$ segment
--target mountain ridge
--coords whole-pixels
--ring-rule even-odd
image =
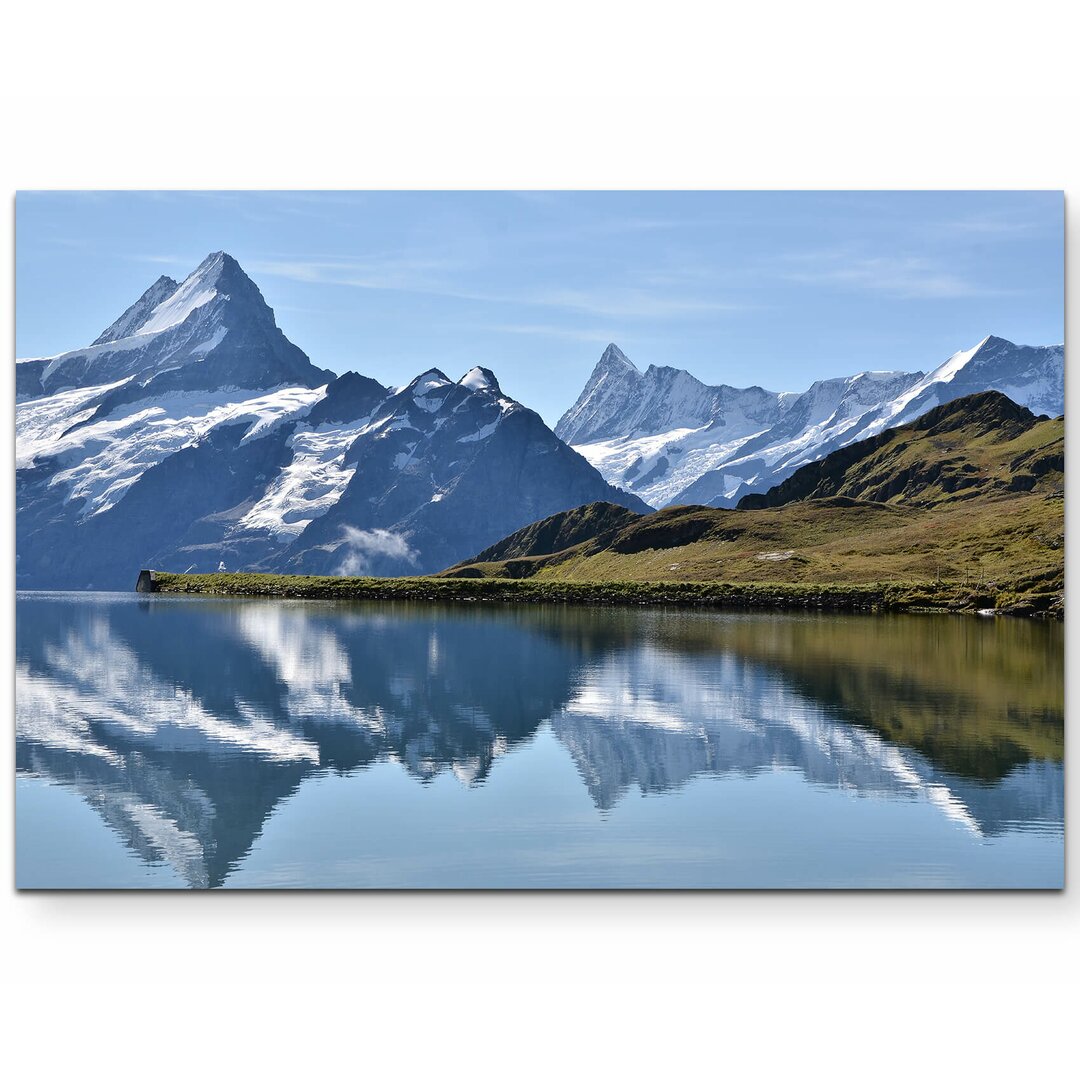
[[[815,462],[809,463],[766,493],[743,496],[737,509],[748,510],[782,506],[794,501],[839,496],[881,502],[927,502],[927,487],[939,488],[941,494],[961,499],[985,493],[990,479],[961,454],[947,454],[912,465],[904,460],[904,443],[913,434],[936,440],[938,449],[948,444],[943,437],[961,430],[969,446],[982,439],[994,444],[1014,440],[1035,426],[1038,421],[1033,413],[999,392],[988,391],[940,404],[910,423],[844,447]],[[1025,484],[1051,472],[1063,472],[1063,458],[1054,447],[1047,454],[1015,460],[1011,476],[999,486],[1005,491],[1032,490]],[[1025,463],[1027,471],[1017,471]]]
[[[686,372],[680,373],[701,388],[694,400],[708,403],[708,409],[689,408],[678,377],[669,374],[646,385],[646,378],[615,345],[608,347],[575,404],[560,420],[555,429],[599,469],[606,479],[658,506],[687,502],[733,507],[745,494],[767,490],[804,464],[852,442],[906,422],[945,401],[987,390],[998,390],[1038,412],[1061,413],[1064,405],[1064,354],[1062,346],[1019,346],[989,334],[972,349],[960,350],[930,371],[862,371],[855,375],[816,381],[802,394],[704,385]],[[681,372],[651,365],[647,371]],[[613,348],[621,360],[612,364]]]
[[[147,319],[152,311],[161,303],[176,292],[180,284],[170,277],[162,275],[144,292],[136,302],[127,309],[91,343],[92,347],[118,340],[136,333],[138,329]]]

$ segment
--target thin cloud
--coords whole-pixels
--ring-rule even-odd
[[[933,233],[949,232],[956,234],[975,236],[979,235],[996,236],[1025,235],[1045,227],[1046,223],[1027,218],[1020,218],[1002,215],[985,215],[934,223],[927,227],[927,231]]]
[[[418,553],[412,549],[402,535],[385,529],[362,530],[347,525],[343,527],[342,540],[334,552],[343,556],[336,573],[342,576],[355,576],[370,573],[373,567],[382,558],[413,565],[417,562]]]
[[[901,299],[945,299],[980,296],[997,295],[1000,291],[970,280],[923,257],[905,256],[855,256],[846,252],[827,251],[789,255],[782,258],[787,267],[778,270],[778,276],[787,281],[812,285],[830,285],[851,290],[879,292]]]
[[[255,260],[250,263],[251,273],[282,277],[309,284],[330,284],[364,289],[409,292],[484,303],[537,306],[571,311],[600,317],[660,319],[729,312],[743,309],[739,305],[716,299],[662,293],[656,290],[632,286],[597,289],[544,289],[501,292],[458,285],[445,280],[446,273],[460,273],[467,268],[458,261],[442,258],[418,258],[406,257],[368,260],[319,259]]]
[[[619,289],[592,290],[570,289],[542,291],[531,297],[527,296],[516,297],[514,302],[539,304],[579,311],[587,314],[622,318],[637,317],[661,319],[692,315],[724,313],[740,310],[742,306],[719,300],[662,294],[652,290],[630,287]]]
[[[139,254],[127,256],[132,261],[157,265],[178,266],[190,266],[192,270],[198,265],[202,257],[192,258],[167,255]]]
[[[475,329],[491,332],[518,335],[546,337],[590,343],[606,344],[612,340],[613,335],[611,331],[604,331],[568,328],[544,324],[490,324],[479,326]]]
[[[329,284],[368,289],[426,292],[439,292],[441,287],[435,275],[450,270],[461,270],[460,262],[434,257],[389,256],[384,258],[355,259],[335,258],[253,260],[249,264],[250,273],[281,277],[305,283]]]

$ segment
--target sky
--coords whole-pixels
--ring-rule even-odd
[[[16,356],[46,356],[87,345],[162,273],[181,280],[211,251],[229,251],[258,285],[286,335],[319,366],[359,372],[397,386],[433,365],[455,379],[476,364],[492,368],[506,391],[553,423],[574,401],[607,343],[614,342],[643,370],[650,364],[683,367],[705,382],[799,392],[818,379],[870,369],[928,370],[991,333],[1022,344],[1054,344],[1064,340],[1064,202],[1062,192],[19,192],[16,201]]]

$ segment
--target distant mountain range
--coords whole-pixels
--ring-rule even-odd
[[[645,511],[641,499],[611,487],[589,463],[555,436],[537,414],[503,394],[493,373],[477,366],[456,382],[434,367],[395,389],[353,372],[339,376],[317,367],[283,335],[261,293],[233,258],[220,251],[209,256],[181,283],[162,276],[86,349],[16,362],[17,584],[25,588],[130,588],[140,567],[199,571],[257,569],[303,572],[397,574],[439,570],[539,517],[598,499]]]
[[[734,507],[745,494],[767,491],[804,465],[836,449],[910,421],[938,405],[975,393],[995,389],[1037,414],[1060,415],[1064,410],[1064,350],[1062,345],[1030,347],[989,336],[972,349],[955,353],[930,372],[866,371],[851,376],[818,381],[803,393],[777,393],[756,387],[707,386],[680,368],[650,366],[642,373],[613,343],[607,347],[578,399],[556,425],[555,433],[585,456],[612,484],[634,493],[656,508],[679,503]]]

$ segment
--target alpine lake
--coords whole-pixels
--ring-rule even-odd
[[[16,600],[16,880],[19,888],[985,888],[1058,889],[1064,884],[1064,626],[1054,621],[950,615],[753,614],[657,608],[228,599],[158,595],[25,592]]]

